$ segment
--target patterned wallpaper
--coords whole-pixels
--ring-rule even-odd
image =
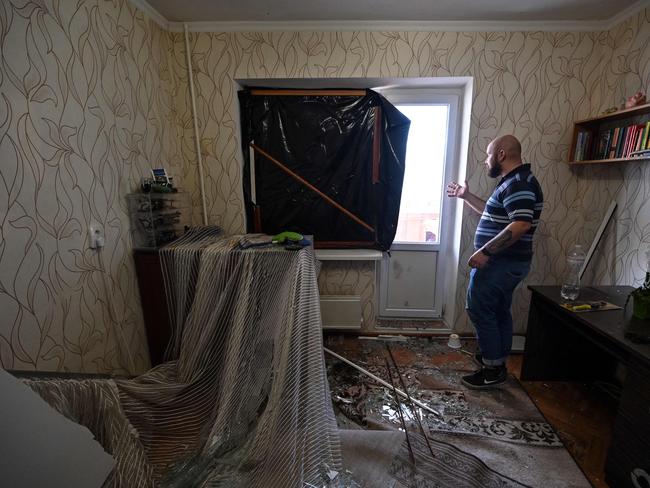
[[[191,35],[202,143],[206,165],[210,219],[237,233],[244,228],[241,193],[237,103],[235,80],[261,78],[327,78],[473,76],[475,82],[467,173],[472,190],[487,197],[495,182],[487,178],[481,165],[488,142],[498,134],[515,133],[523,143],[526,161],[531,162],[545,192],[546,206],[538,233],[534,268],[526,283],[558,284],[564,274],[566,249],[578,241],[588,247],[610,201],[616,196],[641,203],[644,191],[635,189],[633,196],[623,196],[622,189],[629,189],[627,177],[640,178],[619,167],[569,168],[566,163],[573,121],[599,112],[607,98],[648,86],[649,65],[643,44],[648,42],[648,10],[608,33],[576,33],[510,32],[506,33],[402,32],[347,32],[201,33]],[[464,333],[472,330],[463,312],[468,270],[464,264],[471,253],[476,217],[466,212],[463,222],[455,328]],[[372,324],[375,289],[368,290],[371,265],[350,267],[345,283],[356,282],[356,293],[369,297],[364,304],[364,323]],[[524,331],[529,293],[521,286],[513,305],[518,331]],[[618,258],[617,272],[621,279],[639,271],[625,255]],[[184,70],[182,34],[172,34],[177,70]],[[340,272],[330,274],[320,278],[321,289],[336,288]],[[193,147],[183,144],[185,164],[191,168],[194,163]],[[184,121],[190,116],[187,100],[177,105],[178,117]],[[185,139],[191,139],[192,126],[186,123]],[[647,194],[647,167],[639,163],[637,173],[644,167]],[[183,73],[179,72],[176,79],[183,80]],[[609,82],[602,75],[607,70]]]
[[[6,0],[0,3],[2,57],[0,61],[0,216],[0,362],[4,368],[101,372],[126,371],[130,362],[124,346],[129,344],[136,372],[148,366],[141,313],[132,262],[124,197],[152,165],[165,164],[194,198],[196,223],[201,220],[183,35],[164,32],[124,0]],[[479,164],[490,139],[508,131],[521,138],[526,156],[544,187],[547,203],[536,246],[537,252],[529,283],[558,283],[563,276],[565,249],[577,240],[588,245],[612,197],[625,207],[598,260],[594,279],[627,282],[640,279],[640,243],[649,241],[649,164],[572,168],[565,166],[572,122],[620,101],[623,95],[649,86],[648,44],[649,10],[609,31],[598,33],[511,32],[507,33],[397,32],[321,33],[193,33],[192,49],[210,221],[237,233],[244,229],[235,80],[246,78],[313,78],[474,76],[474,94],[467,173],[472,189],[487,197],[493,185]],[[349,290],[364,297],[364,317],[371,322],[375,289],[371,268],[362,265],[330,266],[319,281],[323,290]],[[87,248],[87,225],[95,220],[106,229],[107,245],[100,256]],[[456,329],[471,331],[462,311],[468,269],[460,263]],[[476,218],[466,213],[462,233],[462,263],[469,257]],[[527,292],[519,290],[515,303],[515,317],[521,331],[527,311]]]
[[[149,365],[141,310],[131,255],[125,197],[154,164],[181,161],[172,116],[167,50],[170,38],[151,21],[123,0],[38,1],[4,0],[0,4],[0,34],[2,54],[0,61],[0,162],[0,363],[4,368],[96,372],[143,372]],[[105,228],[106,246],[100,255],[88,248],[87,227],[92,220]]]
[[[614,224],[607,229],[605,236],[604,251],[593,271],[594,281],[601,284],[617,284],[640,285],[645,278],[646,264],[646,250],[650,249],[650,165],[647,161],[624,164],[613,170],[604,183],[610,201],[615,199],[618,204]],[[642,14],[625,21],[601,36],[600,42],[603,47],[603,74],[594,98],[594,106],[601,111],[612,106],[618,106],[630,95],[641,89],[647,93],[650,89],[650,9],[646,9]]]

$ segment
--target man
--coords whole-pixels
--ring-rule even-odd
[[[514,290],[530,270],[533,237],[543,206],[542,190],[529,165],[522,163],[520,142],[513,135],[505,135],[494,140],[488,145],[485,163],[489,177],[502,177],[495,190],[486,202],[470,192],[466,182],[462,185],[452,181],[447,188],[447,196],[461,199],[481,216],[475,235],[474,245],[475,251],[467,263],[471,268],[466,307],[470,318],[476,330],[479,348],[473,359],[482,368],[461,380],[468,388],[481,389],[492,388],[505,382],[507,378],[506,359],[511,349],[513,326],[510,309]]]

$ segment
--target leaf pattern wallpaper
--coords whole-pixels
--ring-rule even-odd
[[[2,45],[0,64],[0,311],[0,362],[4,368],[55,371],[134,373],[145,371],[150,366],[132,257],[125,197],[154,164],[181,160],[171,109],[172,105],[167,34],[123,0],[49,1],[3,0],[0,4],[0,33]],[[88,248],[88,224],[98,222],[105,230],[106,246],[100,254]]]
[[[195,223],[200,223],[200,199],[183,34],[165,31],[124,0],[4,0],[0,5],[0,217],[0,362],[4,368],[92,372],[141,372],[148,367],[147,349],[132,257],[125,198],[152,166],[165,165],[193,198]],[[497,135],[512,132],[522,140],[526,160],[531,162],[544,189],[547,202],[538,234],[534,267],[526,283],[558,284],[564,271],[566,249],[578,241],[588,246],[610,202],[615,198],[621,206],[591,273],[593,282],[633,284],[642,280],[644,246],[650,243],[649,163],[569,168],[566,163],[573,120],[598,113],[639,89],[647,89],[650,81],[650,11],[645,10],[609,31],[588,33],[508,32],[351,32],[191,33],[191,51],[196,87],[201,151],[204,159],[209,220],[231,232],[244,231],[236,80],[241,79],[472,76],[474,85],[467,173],[471,188],[486,197],[494,186],[481,165],[488,142]],[[373,326],[376,289],[373,263],[325,265],[318,283],[324,292],[362,295],[365,328]],[[476,217],[464,213],[454,327],[461,332],[471,332],[463,311],[468,272],[465,263],[471,252]],[[100,254],[88,249],[87,229],[89,222],[98,222],[105,228],[107,247]],[[514,303],[518,331],[524,329],[528,296],[522,286]]]
[[[236,84],[237,79],[346,78],[473,76],[474,86],[467,174],[471,189],[487,197],[496,183],[486,177],[482,164],[489,141],[500,134],[513,133],[523,142],[525,161],[530,162],[545,191],[546,204],[538,234],[534,267],[525,284],[558,284],[563,279],[566,251],[576,242],[588,247],[612,199],[618,199],[621,206],[616,228],[608,238],[614,241],[596,261],[593,283],[638,283],[642,276],[642,243],[650,243],[648,206],[648,163],[570,167],[566,163],[574,120],[597,114],[639,89],[647,89],[650,81],[650,61],[647,46],[650,35],[650,13],[647,9],[608,32],[579,33],[565,32],[337,32],[205,33],[191,34],[191,47],[208,196],[209,220],[223,224],[230,232],[241,232],[245,227],[241,191]],[[376,299],[374,264],[328,265],[319,279],[321,291],[345,289],[362,296],[365,327],[373,327]],[[464,212],[454,326],[460,333],[473,331],[464,314],[465,292],[470,272],[465,264],[471,254],[477,217]],[[182,144],[185,165],[191,169],[195,165],[189,96],[178,99],[175,108],[179,126],[185,127]],[[173,34],[175,80],[186,84],[183,34]],[[518,332],[525,329],[529,296],[523,285],[515,296],[514,313]],[[195,193],[195,205],[198,210],[200,201]],[[175,91],[187,94],[187,88]]]

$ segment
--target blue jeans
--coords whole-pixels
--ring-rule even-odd
[[[512,295],[518,284],[523,280],[530,270],[530,261],[513,261],[506,258],[491,257],[486,266],[480,269],[472,268],[467,295],[467,312],[476,330],[478,342],[484,364],[490,366],[503,365],[510,351],[512,343],[513,327],[511,312]]]

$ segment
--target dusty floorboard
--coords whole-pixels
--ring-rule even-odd
[[[570,382],[560,382],[520,381],[522,385],[540,411],[554,428],[573,457],[595,488],[608,488],[604,472],[605,461],[614,426],[617,404],[613,398],[590,384]],[[508,364],[509,372],[518,379],[521,369],[522,355],[511,356]]]

